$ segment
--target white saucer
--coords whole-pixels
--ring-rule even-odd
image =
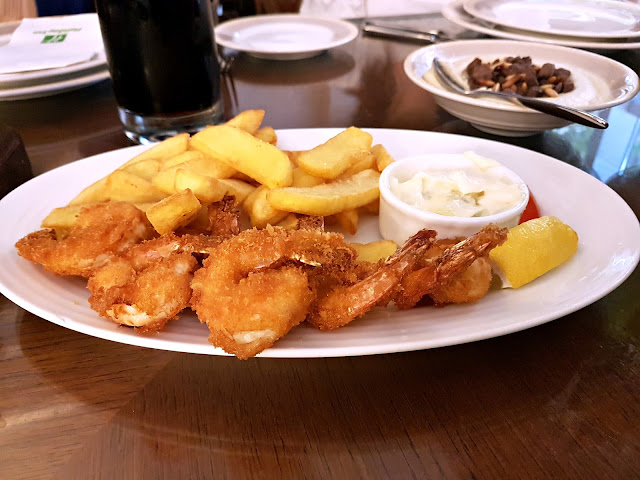
[[[348,43],[357,37],[358,33],[357,27],[351,23],[346,21],[330,18],[307,16],[296,14],[272,14],[254,16],[231,20],[218,25],[215,30],[216,42],[220,45],[238,51],[242,51],[259,58],[277,60],[294,60],[308,58],[318,55],[329,49]]]
[[[477,18],[471,15],[464,10],[463,5],[465,0],[455,0],[443,6],[442,11],[442,15],[448,20],[467,29],[495,37],[515,40],[519,40],[595,50],[624,50],[640,48],[640,41],[623,41],[605,40],[599,41],[595,39],[590,40],[579,37],[553,35],[542,33],[535,33],[522,30],[505,30],[496,25]]]
[[[464,0],[463,5],[464,10],[474,17],[506,27],[549,35],[581,37],[588,39],[600,38],[605,39],[628,39],[640,37],[640,6],[630,3],[612,0]]]

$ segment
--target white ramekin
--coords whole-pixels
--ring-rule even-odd
[[[466,160],[463,154],[426,154],[396,161],[383,170],[380,179],[380,194],[379,227],[382,237],[401,245],[411,236],[421,229],[426,228],[438,231],[438,238],[447,238],[466,237],[476,233],[485,226],[491,223],[503,227],[511,228],[517,225],[529,199],[529,190],[521,178],[512,171],[503,166],[493,168],[499,170],[498,174],[508,178],[520,187],[522,194],[522,200],[510,209],[494,215],[479,217],[461,217],[445,216],[419,209],[406,203],[398,198],[390,189],[390,184],[392,177],[404,181],[419,171],[427,171],[431,169],[454,168],[458,165],[462,168]]]

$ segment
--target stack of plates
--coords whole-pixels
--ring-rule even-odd
[[[101,52],[92,60],[65,67],[17,73],[0,74],[0,101],[7,100],[19,100],[49,96],[87,86],[109,78],[105,53]],[[5,45],[9,42],[13,31],[19,26],[21,22],[0,23],[0,46]]]
[[[602,50],[618,50],[640,48],[640,5],[616,0],[455,0],[443,7],[443,17],[465,28],[496,37],[517,40],[532,41],[580,48]]]

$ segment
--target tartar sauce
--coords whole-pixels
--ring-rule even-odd
[[[421,210],[446,216],[469,217],[481,217],[497,214],[515,207],[523,200],[522,187],[500,172],[505,169],[494,160],[483,157],[471,152],[467,152],[462,155],[465,161],[457,162],[456,168],[448,168],[444,165],[415,173],[409,178],[402,181],[396,178],[390,180],[390,190],[402,201]]]

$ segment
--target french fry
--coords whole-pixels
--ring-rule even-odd
[[[199,174],[220,179],[224,178],[228,178],[237,173],[236,170],[221,162],[201,152],[194,151],[185,153],[198,153],[188,160],[175,166],[177,167],[189,170]]]
[[[264,118],[265,114],[264,110],[255,109],[253,110],[245,110],[226,122],[226,125],[238,128],[252,135],[256,135]]]
[[[178,168],[171,168],[159,172],[152,178],[151,183],[157,188],[163,192],[167,194],[171,194],[176,193],[175,184],[175,179]]]
[[[79,205],[69,205],[62,207],[54,208],[41,223],[41,227],[44,228],[67,230],[76,225],[79,214],[85,208],[97,204],[83,204]],[[141,202],[139,203],[134,203],[135,206],[144,212],[157,202]]]
[[[56,240],[60,241],[67,237],[69,233],[69,229],[67,228],[54,228],[54,233]]]
[[[380,201],[379,198],[361,207],[361,209],[364,213],[377,215],[379,212]]]
[[[291,186],[300,187],[309,187],[317,185],[324,183],[324,179],[314,176],[308,173],[300,167],[294,167],[292,172],[293,178]]]
[[[384,260],[394,253],[398,247],[395,242],[388,240],[381,240],[363,244],[361,243],[351,243],[351,246],[356,250],[358,257],[357,256],[358,261],[365,261],[367,262],[376,263],[380,260]]]
[[[292,182],[292,165],[286,154],[271,144],[261,141],[245,131],[226,125],[219,125],[206,128],[192,137],[191,142],[194,147],[218,159],[270,188],[277,188],[289,186]]]
[[[259,129],[254,135],[261,140],[269,143],[273,145],[277,145],[277,135],[275,131],[272,127],[267,126]]]
[[[206,152],[200,151],[194,146],[192,152],[198,152],[204,155],[208,164],[206,168],[208,169],[210,177],[211,176],[222,179],[225,178],[230,178],[237,174],[237,170],[228,165],[224,162],[218,159],[213,157]]]
[[[207,176],[182,168],[177,168],[175,176],[174,189],[178,192],[189,189],[201,203],[212,203],[222,200],[227,192],[227,187],[216,179],[212,177]]]
[[[252,225],[261,228],[269,224],[276,224],[288,213],[273,208],[267,200],[267,194],[270,189],[264,185],[257,187],[255,194],[251,198],[248,205],[245,208],[251,219]],[[324,180],[313,176],[307,173],[299,167],[293,167],[293,176],[292,187],[309,187],[324,183]]]
[[[249,194],[245,199],[242,206],[249,215],[252,208],[254,203],[261,191],[261,186],[259,186],[250,193]]]
[[[293,213],[289,213],[287,216],[276,224],[279,227],[289,230],[297,230],[299,225],[299,220],[297,215]]]
[[[150,182],[138,176],[131,174],[124,170],[116,170],[106,177],[106,187],[110,201],[145,202],[162,200],[166,196],[165,192],[160,190]]]
[[[268,224],[276,224],[288,215],[288,211],[281,211],[273,208],[267,198],[269,192],[269,188],[263,185],[256,189],[257,192],[251,201],[250,210],[246,210],[249,213],[252,225],[258,228],[263,228]]]
[[[197,228],[206,227],[207,205],[221,200],[227,195],[233,195],[248,213],[254,226],[263,227],[269,224],[281,224],[289,228],[299,228],[299,214],[320,217],[328,224],[337,224],[347,233],[357,232],[359,215],[377,212],[379,207],[378,173],[394,160],[382,145],[372,145],[372,135],[355,127],[347,128],[324,143],[309,150],[283,151],[276,147],[277,135],[272,126],[261,127],[265,112],[257,109],[243,111],[223,125],[211,126],[191,137],[187,134],[176,135],[134,157],[113,172],[84,189],[65,207],[53,210],[43,221],[43,226],[64,233],[75,224],[82,206],[109,201],[127,201],[150,213],[160,230],[172,231],[190,221]],[[194,197],[200,205],[196,211]]]
[[[247,175],[241,172],[236,171],[232,177],[231,178],[240,180],[249,183],[254,182],[256,181]]]
[[[232,195],[235,197],[237,204],[242,204],[245,200],[256,188],[255,186],[240,180],[236,179],[220,179],[218,182],[224,185],[226,189],[227,195]]]
[[[167,158],[162,162],[161,170],[165,170],[171,168],[195,158],[199,158],[204,156],[204,154],[197,150],[189,150]]]
[[[379,197],[378,183],[380,174],[376,170],[370,169],[361,172],[347,179],[310,187],[291,187],[275,189],[268,192],[267,198],[272,207],[279,210],[314,215],[326,216],[365,205]]]
[[[149,181],[152,179],[155,174],[157,174],[160,169],[162,164],[158,159],[148,158],[126,166],[120,169],[126,172],[137,176]]]
[[[310,174],[327,179],[333,179],[337,177],[348,168],[369,154],[372,142],[372,136],[368,133],[355,127],[350,127],[322,144],[317,146],[310,150],[306,151],[300,153],[297,159],[297,164]]]
[[[157,173],[151,180],[154,185],[163,192],[170,194],[175,193],[185,188],[177,187],[175,181],[177,169],[181,169],[190,171],[197,175],[216,178],[220,175],[225,179],[227,174],[232,174],[236,171],[225,165],[198,151],[189,151],[177,156],[186,158],[185,160],[178,163]]]
[[[297,166],[298,164],[298,159],[301,154],[306,151],[301,150],[297,151],[286,150],[282,151],[286,154],[293,164]]]
[[[157,144],[126,162],[119,168],[122,168],[140,161],[152,158],[152,159],[163,160],[183,152],[188,149],[190,137],[188,133],[182,133],[166,139]]]
[[[70,206],[54,208],[41,223],[41,228],[62,229],[68,229],[74,226],[78,216],[83,208],[89,205],[70,205]]]
[[[188,189],[172,195],[163,199],[147,210],[146,214],[148,219],[157,232],[161,235],[172,232],[179,228],[188,224],[198,213],[201,207],[200,203],[194,194]]]
[[[376,165],[376,158],[370,154],[365,156],[349,167],[341,174],[336,178],[340,179],[347,178],[351,176],[364,170],[377,168]]]
[[[195,230],[199,232],[205,232],[209,230],[211,223],[209,216],[209,210],[207,205],[202,205],[193,217],[185,226],[190,229]]]
[[[336,213],[335,216],[339,226],[346,232],[354,236],[357,231],[358,227],[358,219],[359,217],[357,209],[350,209],[340,212]]]
[[[376,166],[379,172],[381,172],[389,165],[394,162],[393,158],[382,144],[377,144],[371,147],[371,152],[375,159]]]
[[[109,199],[109,193],[107,187],[107,177],[103,177],[103,178],[95,182],[84,189],[75,197],[70,201],[68,205],[81,205],[98,203],[110,200]]]
[[[147,210],[157,203],[158,202],[133,202],[134,205],[141,211],[146,213]]]

